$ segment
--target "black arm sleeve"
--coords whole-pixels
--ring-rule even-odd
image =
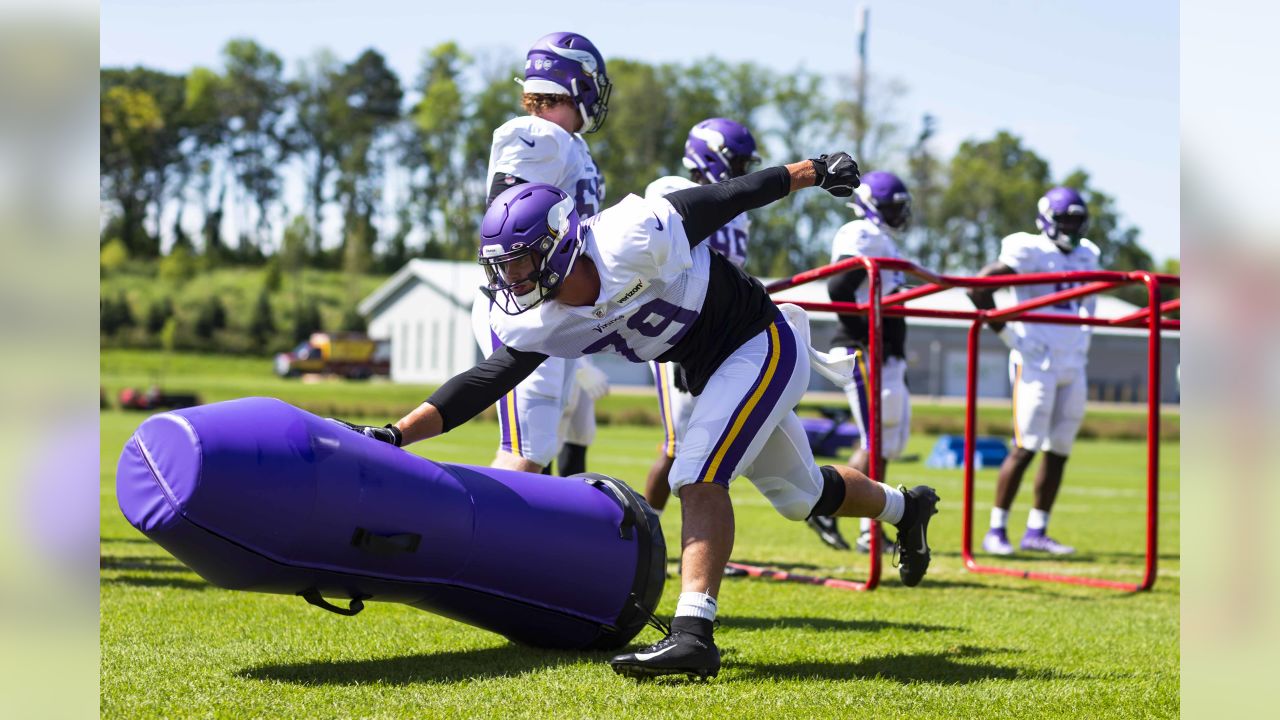
[[[426,400],[441,413],[443,424],[443,433],[466,422],[493,404],[532,373],[548,357],[542,353],[521,351],[501,345],[487,358],[468,370],[452,378],[439,388]]]
[[[777,166],[726,181],[677,191],[665,196],[682,218],[690,246],[695,246],[741,213],[769,204],[788,195],[791,181],[790,174],[785,167]]]
[[[499,172],[493,176],[488,196],[486,200],[486,208],[491,204],[496,197],[506,190],[516,185],[526,183],[527,181],[519,177]]]

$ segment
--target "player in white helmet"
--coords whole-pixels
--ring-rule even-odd
[[[522,183],[540,182],[556,186],[573,198],[579,216],[586,218],[599,211],[604,195],[604,181],[581,134],[596,131],[604,121],[610,89],[603,58],[591,42],[579,34],[560,32],[541,37],[528,52],[523,82],[523,104],[529,114],[506,122],[494,132],[487,177],[490,183],[489,202],[506,189]],[[595,401],[609,390],[606,377],[589,360],[550,359],[503,398],[497,405],[501,440],[493,466],[532,472],[542,472],[554,463],[559,474],[566,476],[585,471],[587,448],[595,436]],[[473,304],[472,323],[477,342],[486,357],[493,353],[498,342],[490,330],[491,296],[479,291]]]
[[[1001,556],[1014,553],[1006,531],[1009,512],[1025,472],[1039,450],[1045,454],[1035,481],[1034,500],[1020,544],[1020,550],[1062,555],[1074,553],[1074,548],[1052,539],[1047,532],[1049,516],[1062,482],[1065,466],[1084,416],[1087,391],[1086,365],[1092,326],[1013,322],[990,324],[1011,348],[1009,361],[1013,395],[1015,448],[1000,467],[989,529],[983,541],[984,551]],[[1037,222],[1041,234],[1016,233],[1003,239],[999,259],[982,270],[979,276],[1098,270],[1100,249],[1083,235],[1088,219],[1087,204],[1076,189],[1055,186],[1039,200]],[[1087,317],[1095,315],[1096,295],[1052,305],[1045,311]],[[1011,293],[1018,304],[1069,287],[1069,285],[1014,285]],[[994,290],[974,288],[969,291],[976,308],[989,309],[996,307]]]

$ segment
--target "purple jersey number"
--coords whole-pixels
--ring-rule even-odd
[[[736,265],[743,266],[746,261],[747,233],[738,228],[726,225],[717,230],[707,241],[711,248],[721,253]]]
[[[1067,299],[1054,304],[1052,308],[1075,312],[1079,307],[1078,299]],[[1063,282],[1057,282],[1054,287],[1054,293],[1071,289],[1077,287],[1079,283]]]
[[[682,326],[667,342],[672,345],[679,341],[689,326],[697,317],[697,312],[673,304],[661,298],[655,298],[644,305],[628,318],[625,327],[647,338],[655,338],[664,334],[674,322]],[[594,354],[611,348],[632,362],[639,363],[644,362],[630,347],[620,332],[614,330],[583,350],[584,354]]]
[[[602,183],[600,175],[596,174],[588,178],[579,179],[575,188],[575,205],[580,218],[584,219],[595,215],[598,211],[602,193]]]

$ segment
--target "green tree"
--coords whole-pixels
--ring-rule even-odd
[[[114,238],[105,243],[100,250],[100,272],[104,275],[117,272],[125,267],[129,260],[129,252],[124,242],[118,238]]]
[[[176,287],[180,286],[192,279],[197,273],[198,269],[196,261],[185,247],[179,247],[175,248],[158,262],[158,274],[160,279],[169,284]]]
[[[257,296],[249,326],[249,334],[256,346],[261,349],[266,348],[276,330],[276,326],[268,290],[264,287]]]
[[[347,106],[340,125],[343,150],[338,161],[338,176],[335,195],[343,209],[344,226],[343,235],[345,264],[347,252],[345,246],[353,242],[361,244],[358,254],[367,258],[377,240],[374,214],[382,194],[386,148],[382,141],[391,131],[399,119],[403,93],[398,76],[388,67],[383,56],[370,48],[345,67],[338,81],[338,89]]]
[[[462,153],[468,134],[468,115],[461,75],[470,58],[453,41],[438,45],[426,52],[416,87],[422,99],[409,110],[408,132],[401,151],[403,160],[412,173],[412,194],[417,222],[427,231],[429,245],[434,245],[444,257],[462,258],[474,243],[474,229],[483,210],[483,198],[477,198],[477,192],[469,192],[468,181],[483,176],[484,169],[471,176],[478,166],[468,163]],[[486,142],[484,154],[474,156],[477,161],[482,157],[487,161],[488,154]],[[483,187],[487,192],[487,177]]]
[[[288,131],[291,144],[298,149],[304,160],[306,169],[308,232],[305,258],[318,260],[322,257],[319,234],[323,210],[331,196],[329,187],[343,149],[342,125],[350,110],[341,90],[342,65],[330,50],[322,49],[300,63],[297,76],[288,84],[294,110],[292,123]],[[292,223],[297,226],[298,217]]]
[[[272,209],[281,189],[278,168],[292,153],[286,139],[284,121],[288,88],[283,77],[283,62],[279,56],[250,39],[239,38],[229,41],[223,48],[224,71],[218,99],[227,124],[228,162],[238,182],[256,206],[255,234],[243,233],[240,238],[250,240],[250,247],[237,247],[242,259],[251,260],[258,258],[270,233]]]
[[[299,343],[308,339],[312,333],[323,331],[323,322],[319,307],[314,298],[309,298],[300,305],[294,316],[292,331],[292,338],[294,343]]]
[[[144,229],[146,215],[148,176],[158,139],[165,127],[165,120],[154,97],[144,90],[117,85],[103,90],[100,102],[100,169],[104,194],[114,201],[121,211],[119,228],[120,238],[131,253],[143,257],[153,257],[158,254],[158,243]]]
[[[151,302],[148,307],[145,325],[148,334],[155,335],[163,330],[168,322],[175,316],[174,308],[171,300],[167,296]]]
[[[1036,203],[1050,185],[1050,165],[1012,133],[1000,130],[993,139],[982,141],[964,141],[951,160],[948,173],[949,183],[942,197],[936,217],[929,219],[935,242],[917,250],[917,257],[923,266],[939,271],[974,271],[998,257],[1002,238],[1014,232],[1034,230]]]
[[[210,340],[216,331],[226,327],[227,317],[225,306],[217,295],[210,295],[199,308],[194,329],[196,335],[205,340]]]

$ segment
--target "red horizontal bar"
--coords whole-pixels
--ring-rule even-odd
[[[921,317],[940,319],[967,320],[990,319],[985,313],[977,310],[969,311],[943,310],[924,308],[910,308],[902,306],[882,307],[882,316]],[[1018,318],[1019,321],[1069,325],[1086,325],[1104,327],[1114,325],[1113,321],[1100,318],[1083,318],[1075,316],[1049,313],[1027,313]],[[866,303],[826,302],[792,300],[784,301],[806,310],[842,314],[865,314],[869,311]],[[1161,321],[1161,329],[1180,330],[1180,320],[1165,319]]]
[[[781,570],[750,565],[734,562],[729,562],[725,566],[742,571],[752,577],[781,581],[786,581],[817,585],[839,589],[860,591],[871,590],[869,583],[830,577],[817,577],[791,573]]]
[[[967,569],[973,572],[988,574],[1002,575],[1027,579],[1115,589],[1136,592],[1145,588],[1139,583],[1129,583],[1081,576],[1039,572],[1009,568],[980,565],[975,562],[966,562]]]
[[[1111,282],[1094,282],[1079,287],[1071,288],[1037,297],[1020,304],[990,312],[987,317],[989,322],[1003,322],[1024,314],[1027,311],[1056,304],[1065,301],[1109,290],[1117,287],[1121,283]]]

